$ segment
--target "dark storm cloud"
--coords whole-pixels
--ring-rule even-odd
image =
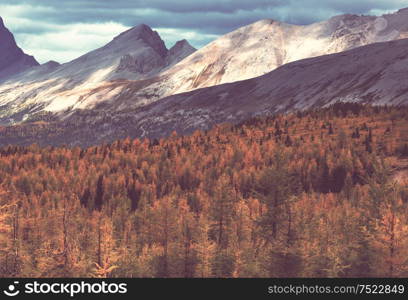
[[[408,6],[408,0],[193,0],[113,0],[0,0],[0,14],[23,44],[30,47],[34,44],[41,44],[40,41],[30,43],[30,37],[37,40],[42,36],[46,37],[47,33],[58,31],[63,32],[63,27],[77,24],[105,24],[111,22],[129,27],[144,23],[158,30],[169,45],[179,38],[187,38],[195,47],[201,47],[217,35],[223,34],[261,19],[270,18],[294,24],[307,24],[323,20],[335,15],[347,13],[364,14],[381,14]],[[42,47],[46,47],[50,44],[45,40]],[[171,28],[172,36],[165,36]],[[101,41],[88,46],[99,46]],[[106,33],[94,32],[100,35]],[[51,45],[48,50],[51,54]],[[84,46],[84,51],[89,49]]]
[[[2,4],[38,6],[52,8],[52,10],[24,11],[20,15],[29,18],[46,20],[50,22],[61,24],[83,22],[99,22],[112,21],[119,22],[127,26],[133,26],[140,23],[145,23],[153,27],[165,27],[194,29],[204,32],[218,34],[228,32],[236,28],[263,18],[272,18],[297,24],[303,24],[323,20],[335,14],[349,13],[368,14],[376,10],[381,11],[394,10],[408,5],[408,0],[325,0],[244,0],[202,0],[198,1],[180,0],[171,1],[161,0],[120,0],[111,1],[101,0],[71,0],[67,1],[55,0],[2,0]]]
[[[260,9],[276,5],[284,5],[288,1],[282,0],[257,0],[253,1],[243,0],[208,0],[204,1],[178,0],[173,1],[159,0],[118,0],[114,1],[98,0],[71,0],[67,1],[53,0],[10,0],[5,2],[20,4],[40,5],[47,6],[59,7],[62,9],[112,9],[119,9],[150,8],[179,13],[202,12],[213,12],[232,13],[238,10],[245,10]]]

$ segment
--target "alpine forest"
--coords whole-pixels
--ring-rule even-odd
[[[239,124],[220,124],[209,130],[182,136],[175,133],[164,139],[125,139],[89,148],[71,147],[8,146],[0,148],[0,277],[201,277],[408,277],[408,108],[340,103],[326,108],[252,118]]]

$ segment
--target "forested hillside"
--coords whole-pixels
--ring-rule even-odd
[[[364,277],[375,276],[408,277],[408,108],[371,107],[354,104],[338,104],[329,108],[301,113],[253,119],[238,125],[223,124],[207,132],[196,132],[190,136],[173,136],[159,140],[121,140],[111,144],[86,148],[25,147],[13,146],[0,148],[0,277],[269,277]]]

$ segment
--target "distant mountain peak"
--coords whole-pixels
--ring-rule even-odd
[[[182,39],[182,40],[177,41],[173,47],[176,47],[178,45],[182,45],[189,44],[187,40],[186,39]]]
[[[130,37],[137,37],[141,38],[148,37],[154,33],[154,32],[148,25],[144,24],[139,24],[119,34],[115,39],[117,38],[121,38],[125,37],[129,38]]]
[[[148,25],[144,24],[139,24],[120,34],[113,39],[117,43],[128,43],[137,40],[142,40],[156,51],[160,56],[165,57],[168,51],[166,47],[164,42],[156,31],[152,30]]]
[[[179,62],[183,59],[198,50],[192,46],[191,45],[186,39],[182,39],[182,40],[176,42],[173,47],[171,47],[167,54],[166,61],[168,66],[169,65],[173,65]]]
[[[183,39],[178,41],[173,45],[174,46],[170,48],[169,52],[177,52],[181,50],[182,49],[189,49],[195,51],[196,51],[196,47],[195,49],[186,39]]]
[[[400,14],[402,13],[406,14],[404,13],[408,13],[408,7],[400,9],[396,12]]]
[[[290,24],[286,23],[272,19],[268,18],[264,19],[262,19],[246,26],[245,26],[241,28],[250,27],[266,26],[271,25],[280,25],[284,24],[288,25]]]
[[[264,18],[266,19],[262,19],[257,22],[253,23],[256,24],[256,23],[260,24],[269,24],[278,23],[282,23],[278,21],[270,18]]]
[[[47,62],[43,64],[43,65],[51,67],[56,67],[60,66],[60,63],[57,62],[53,60],[51,60]]]
[[[25,70],[34,66],[38,66],[39,64],[33,57],[26,54],[18,47],[15,40],[13,35],[5,26],[2,18],[0,16],[0,54],[1,52],[0,61],[0,80],[5,78],[21,72]]]

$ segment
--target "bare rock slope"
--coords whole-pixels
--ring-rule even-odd
[[[141,24],[122,33],[105,46],[90,52],[70,62],[60,65],[52,63],[29,70],[12,77],[0,85],[0,104],[3,108],[0,114],[0,124],[12,124],[23,121],[39,111],[58,112],[91,107],[96,103],[111,100],[113,96],[122,91],[121,82],[126,81],[141,81],[156,76],[159,72],[172,66],[196,50],[185,41],[178,43],[172,49],[168,50],[157,32],[152,30],[149,26]]]
[[[2,18],[0,16],[0,82],[11,76],[26,70],[34,66],[39,65],[37,61],[33,57],[26,54],[18,47],[16,43],[13,35],[5,26]]]

